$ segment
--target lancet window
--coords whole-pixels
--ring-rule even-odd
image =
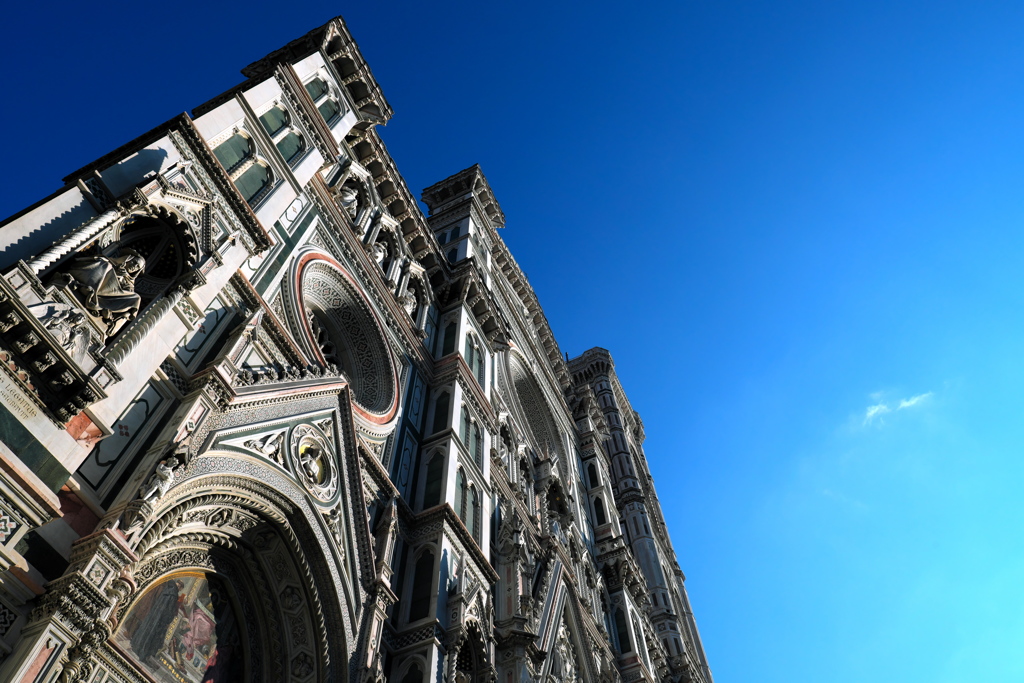
[[[463,406],[461,413],[460,436],[461,441],[473,458],[478,467],[482,467],[483,443],[482,433],[477,421],[472,415],[467,407]]]
[[[419,663],[413,663],[405,674],[401,680],[401,683],[422,683],[423,679],[423,673]]]
[[[441,501],[441,493],[444,465],[444,457],[442,453],[435,453],[427,464],[424,491],[423,509],[429,508],[439,504]]]
[[[456,344],[457,326],[456,321],[451,321],[446,326],[444,332],[441,355],[445,356],[455,351]]]
[[[603,499],[599,496],[594,498],[593,503],[594,507],[596,524],[599,526],[607,523],[607,519],[604,507]]]
[[[422,554],[416,562],[410,600],[409,617],[410,622],[425,618],[429,614],[434,567],[434,554],[428,550]]]
[[[476,488],[468,483],[464,471],[460,468],[457,474],[456,481],[455,510],[466,526],[473,538],[478,540],[479,502]]]
[[[450,399],[450,395],[447,391],[441,393],[437,398],[435,403],[432,427],[431,433],[440,432],[448,427],[448,419]]]
[[[255,145],[248,135],[239,131],[214,148],[213,152],[231,178],[239,192],[249,205],[254,205],[264,196],[271,185],[273,178],[269,167],[263,162],[257,159]]]
[[[331,96],[329,88],[324,80],[318,77],[311,80],[304,85],[306,89],[324,120],[331,125],[340,114],[341,110],[339,105],[335,98]]]
[[[473,373],[481,387],[485,387],[485,360],[486,356],[476,335],[471,333],[466,336],[464,356],[467,364]]]
[[[621,653],[633,652],[632,644],[630,640],[628,625],[624,612],[621,608],[617,608],[615,612],[614,621],[615,622],[616,634],[619,644],[619,649]]]
[[[294,165],[303,155],[307,148],[303,136],[290,125],[291,117],[287,110],[279,105],[274,105],[260,116],[259,120],[288,165]]]

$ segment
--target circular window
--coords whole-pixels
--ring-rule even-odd
[[[385,338],[368,304],[338,265],[320,256],[310,256],[300,267],[298,275],[298,298],[308,340],[319,360],[325,364],[336,364],[349,379],[355,403],[365,411],[384,420],[390,419],[397,407],[397,377]]]

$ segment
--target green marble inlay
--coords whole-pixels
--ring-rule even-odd
[[[71,473],[40,443],[4,405],[0,402],[0,438],[44,483],[52,491],[57,492],[69,478]]]

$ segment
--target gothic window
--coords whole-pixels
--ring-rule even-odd
[[[607,521],[602,498],[599,496],[594,499],[594,507],[597,526],[604,525]]]
[[[445,356],[455,351],[457,325],[455,321],[452,321],[447,324],[444,331],[444,335],[442,347],[442,356]]]
[[[468,334],[466,338],[464,355],[467,365],[473,373],[482,388],[485,384],[485,354],[477,338],[474,334]]]
[[[444,245],[447,241],[447,233],[443,231],[439,233],[437,238],[438,240],[439,245]]]
[[[325,121],[330,122],[339,114],[340,109],[337,103],[333,100],[328,98],[322,103],[317,106],[318,110]]]
[[[479,426],[475,422],[471,424],[470,433],[470,440],[469,449],[477,465],[482,468],[483,440]]]
[[[330,92],[328,87],[322,78],[315,78],[304,85],[306,89],[324,120],[330,124],[337,118],[341,110],[336,100],[330,96]]]
[[[363,293],[354,286],[338,265],[321,258],[314,258],[302,267],[296,297],[301,299],[302,306],[297,308],[307,314],[305,319],[293,321],[302,332],[302,340],[322,364],[336,363],[349,379],[355,403],[368,412],[389,418],[397,406],[398,389],[396,372],[381,330]],[[335,359],[328,362],[325,351]]]
[[[515,353],[510,358],[510,366],[515,393],[526,416],[527,424],[535,439],[537,446],[543,451],[551,451],[553,455],[562,455],[562,437],[549,408],[543,392],[526,364]]]
[[[469,410],[464,405],[461,411],[460,432],[460,439],[465,447],[469,448],[469,437],[471,420]]]
[[[459,517],[465,522],[465,516],[466,490],[466,479],[463,470],[459,468],[456,479],[455,504],[454,508]]]
[[[634,632],[638,650],[641,654],[649,667],[648,654],[646,648],[646,642],[640,625],[635,616],[633,618]]]
[[[431,594],[431,589],[434,570],[434,557],[432,552],[428,550],[422,554],[416,563],[410,601],[409,620],[411,622],[427,617],[429,613]]]
[[[405,675],[401,680],[401,683],[422,683],[423,677],[422,669],[418,663],[413,663],[409,668]]]
[[[329,92],[326,84],[321,78],[315,78],[304,85],[311,98],[315,101]]]
[[[213,149],[214,153],[231,178],[239,192],[251,206],[265,195],[273,180],[271,172],[268,166],[256,158],[256,151],[253,141],[243,132],[237,132]]]
[[[475,352],[477,351],[474,342],[474,338],[472,334],[467,334],[465,342],[465,349],[464,354],[465,360],[470,369],[473,369],[474,365]]]
[[[255,150],[249,137],[241,133],[237,132],[213,150],[214,154],[229,174],[246,161],[255,156]]]
[[[466,512],[465,523],[470,534],[473,538],[478,540],[477,531],[479,514],[478,505],[478,498],[475,487],[470,487],[466,503]]]
[[[595,464],[592,463],[588,465],[588,476],[590,488],[595,488],[600,485]]]
[[[427,467],[424,491],[424,500],[423,505],[424,509],[438,505],[441,501],[441,490],[444,462],[444,456],[440,453],[436,453],[428,463]]]
[[[235,185],[246,201],[251,205],[261,196],[263,190],[269,186],[271,181],[271,176],[269,168],[261,163],[255,163],[250,166],[235,179]]]
[[[457,474],[456,480],[455,503],[454,508],[456,513],[466,526],[472,536],[476,539],[479,519],[479,502],[475,487],[468,485],[464,472],[460,467]]]
[[[273,136],[282,131],[288,125],[290,118],[286,110],[279,106],[275,105],[261,115],[260,114],[259,120],[269,135]]]
[[[448,419],[450,399],[450,395],[447,391],[440,394],[435,402],[433,421],[431,433],[436,433],[448,428]]]
[[[305,149],[305,143],[303,137],[299,134],[292,131],[288,131],[275,143],[278,149],[287,163],[292,164],[300,157]]]
[[[454,263],[457,261],[458,257],[457,249],[452,249],[447,253],[447,258],[450,263]]]
[[[614,619],[616,632],[619,643],[619,649],[622,654],[634,651],[629,637],[628,626],[625,615],[621,608],[616,608]]]

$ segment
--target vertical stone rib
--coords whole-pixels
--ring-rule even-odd
[[[37,275],[65,255],[76,249],[90,239],[94,237],[111,224],[121,215],[117,209],[110,209],[89,221],[39,255],[30,260],[28,264]]]
[[[140,344],[156,325],[183,297],[183,290],[179,287],[175,287],[162,298],[155,302],[131,323],[121,337],[106,353],[106,358],[117,367]]]

